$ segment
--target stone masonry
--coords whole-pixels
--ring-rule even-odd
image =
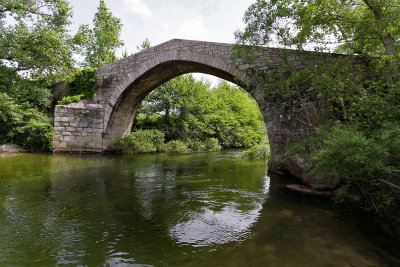
[[[97,152],[103,152],[103,138],[104,132],[103,125],[104,110],[101,105],[83,101],[79,103],[74,103],[66,106],[60,105],[56,106],[55,111],[55,118],[54,123],[56,136],[54,141],[55,151],[90,152],[88,153]]]
[[[230,57],[233,45],[229,44],[174,39],[159,45],[104,66],[97,69],[97,78],[99,86],[92,100],[64,106],[56,106],[55,113],[55,152],[100,152],[111,150],[115,139],[129,133],[137,110],[145,96],[160,85],[175,77],[186,73],[197,72],[213,75],[237,84],[249,92],[256,100],[266,123],[271,149],[272,158],[277,159],[286,149],[292,139],[307,136],[312,130],[292,120],[295,115],[289,112],[277,114],[277,108],[282,104],[274,96],[266,95],[265,89],[254,73],[258,71],[268,72],[276,69],[284,62],[289,63],[299,70],[317,62],[324,64],[329,64],[337,58],[343,58],[347,56],[342,55],[271,48],[259,48],[254,54],[254,60],[247,62],[242,60],[232,61]]]

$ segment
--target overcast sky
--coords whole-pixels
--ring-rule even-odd
[[[148,38],[153,46],[175,38],[218,42],[233,43],[235,31],[244,27],[242,20],[244,13],[250,4],[256,0],[105,0],[106,5],[116,17],[120,18],[123,24],[122,38],[129,53],[135,52],[144,39]],[[74,14],[73,18],[75,30],[81,24],[90,24],[99,4],[99,0],[70,0]]]
[[[244,29],[244,24],[242,19],[246,10],[256,0],[105,0],[106,5],[115,16],[121,19],[123,26],[121,37],[129,54],[136,52],[138,47],[147,37],[150,41],[152,46],[162,43],[175,38],[228,43],[234,43],[234,32],[239,29]],[[73,10],[73,30],[76,31],[80,24],[91,24],[100,0],[70,0]],[[209,80],[215,85],[218,79],[205,75],[194,75],[198,78],[204,77]],[[121,56],[121,50],[117,56]]]

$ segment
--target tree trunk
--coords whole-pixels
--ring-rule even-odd
[[[389,55],[397,55],[396,47],[394,38],[392,37],[390,33],[388,33],[384,35],[384,31],[387,27],[387,23],[384,23],[384,18],[381,6],[374,0],[363,0],[364,2],[374,15],[374,18],[377,23],[377,26],[380,32],[379,34],[380,36],[381,41],[385,48],[386,54]]]
[[[165,123],[167,127],[170,127],[170,115],[169,117],[170,113],[170,109],[168,108],[166,108],[165,111]]]

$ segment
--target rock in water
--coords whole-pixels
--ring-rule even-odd
[[[287,155],[283,161],[282,165],[284,169],[294,176],[298,178],[305,184],[309,186],[315,190],[332,190],[336,188],[340,185],[340,176],[336,171],[332,170],[320,170],[314,171],[311,169],[311,165],[310,161],[306,157],[299,155]]]
[[[0,153],[20,153],[25,152],[27,151],[23,149],[17,145],[13,144],[2,144],[4,145],[0,145]]]

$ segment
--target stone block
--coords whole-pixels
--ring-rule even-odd
[[[71,118],[72,117],[55,117],[55,119],[53,119],[57,122],[70,122]]]

